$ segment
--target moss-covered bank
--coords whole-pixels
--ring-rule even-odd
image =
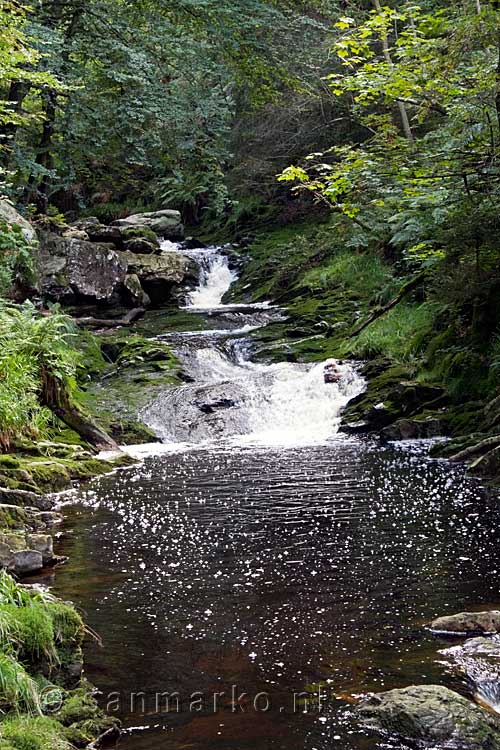
[[[84,639],[89,634],[80,615],[70,603],[65,603],[39,590],[19,585],[6,572],[0,572],[0,745],[1,750],[66,750],[85,747],[103,735],[119,737],[119,723],[103,715],[93,696],[93,687],[81,677],[83,664],[82,647]]]
[[[352,246],[352,230],[334,219],[319,224],[287,227],[262,233],[245,252],[247,259],[238,282],[227,297],[236,300],[253,301],[272,300],[284,307],[286,318],[253,334],[256,357],[265,360],[317,361],[330,357],[358,359],[367,383],[367,391],[348,406],[344,414],[344,430],[352,432],[373,432],[389,439],[447,436],[457,442],[433,448],[435,453],[465,459],[473,472],[489,479],[500,480],[500,439],[494,442],[500,429],[500,403],[496,397],[500,384],[498,337],[495,333],[500,323],[500,301],[489,296],[484,304],[472,304],[465,293],[458,294],[452,279],[447,277],[443,270],[423,272],[418,283],[391,308],[389,304],[399,296],[407,283],[408,270],[390,248],[381,245]],[[371,318],[372,323],[355,334]]]

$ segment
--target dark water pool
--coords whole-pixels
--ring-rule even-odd
[[[55,592],[78,603],[103,639],[103,648],[90,644],[87,649],[87,677],[101,689],[103,704],[137,730],[126,735],[120,746],[125,750],[277,749],[300,750],[403,748],[395,739],[379,740],[356,729],[350,714],[353,699],[361,693],[436,681],[466,691],[465,684],[438,663],[440,643],[422,627],[433,616],[500,602],[498,564],[500,509],[498,498],[445,462],[427,461],[419,448],[385,447],[340,438],[326,446],[290,449],[241,448],[191,451],[147,459],[143,466],[97,480],[74,495],[56,551],[71,556],[68,565],[56,572]]]

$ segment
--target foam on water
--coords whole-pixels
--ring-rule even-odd
[[[364,382],[350,363],[338,366],[341,377],[338,383],[325,383],[324,369],[332,360],[312,365],[283,362],[267,365],[250,362],[248,347],[235,347],[229,352],[214,341],[212,345],[179,353],[195,384],[162,393],[157,400],[143,411],[141,417],[167,443],[200,445],[228,439],[233,443],[277,446],[322,444],[338,432],[341,411],[347,402],[364,390]],[[267,309],[269,303],[254,305],[222,305],[223,297],[238,276],[231,268],[226,254],[214,247],[184,251],[200,265],[200,286],[190,294],[187,309],[224,311],[246,308],[250,312]],[[236,329],[185,332],[178,338],[225,337],[248,333],[258,327],[249,322]]]

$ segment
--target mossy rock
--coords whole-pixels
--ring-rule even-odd
[[[437,685],[418,685],[402,689],[398,689],[375,695],[359,704],[355,709],[360,722],[368,728],[400,737],[413,743],[428,743],[434,746],[453,748],[468,748],[468,750],[500,750],[500,720],[498,716],[488,712],[471,701],[445,687]]]
[[[5,531],[3,530],[10,531],[16,529],[24,529],[28,524],[29,520],[29,516],[23,508],[19,508],[8,505],[4,505],[0,504],[0,530]]]
[[[106,716],[99,707],[93,695],[93,688],[85,679],[79,688],[72,691],[55,717],[66,729],[65,735],[69,741],[78,746],[85,746],[94,741],[106,732],[113,731],[118,735],[120,723],[117,719]]]
[[[143,239],[154,245],[155,248],[160,246],[156,233],[151,229],[147,227],[130,227],[121,230],[122,238],[124,242],[136,239]]]

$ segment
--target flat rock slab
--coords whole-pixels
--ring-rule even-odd
[[[453,635],[476,635],[500,633],[500,611],[492,610],[493,611],[473,612],[475,613],[465,612],[446,616],[435,619],[430,625],[432,632]]]
[[[385,733],[390,733],[411,742],[421,743],[425,746],[442,747],[448,750],[500,750],[500,718],[488,712],[469,700],[445,687],[436,685],[420,685],[390,691],[373,696],[357,706],[355,710],[362,724],[367,727]]]

